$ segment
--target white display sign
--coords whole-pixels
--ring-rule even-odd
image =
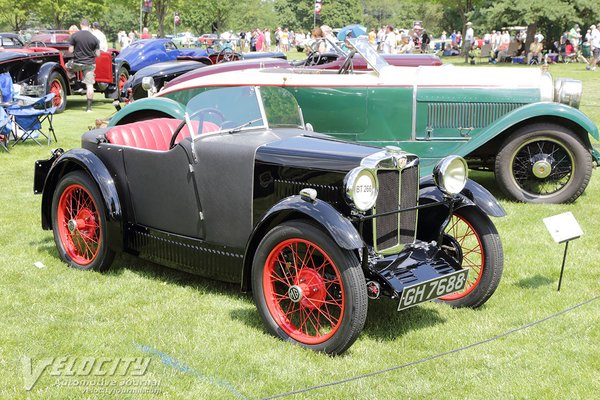
[[[564,213],[549,217],[543,219],[545,225],[555,242],[560,244],[577,238],[583,235],[583,232],[574,216],[571,212]]]

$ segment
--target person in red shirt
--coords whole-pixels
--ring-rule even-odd
[[[141,39],[151,39],[152,37],[147,27],[144,27],[143,30],[141,37]]]
[[[265,43],[265,38],[263,32],[259,29],[257,27],[256,32],[257,32],[256,45],[256,50],[257,52],[264,51]]]

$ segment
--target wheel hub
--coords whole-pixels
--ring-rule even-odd
[[[552,167],[551,162],[545,159],[543,159],[534,162],[532,168],[532,172],[534,176],[540,179],[542,179],[546,178],[550,175],[552,171]]]
[[[73,234],[76,232],[77,228],[77,221],[74,219],[70,219],[67,224],[67,227],[70,233]]]
[[[292,285],[288,290],[288,295],[290,299],[291,300],[295,303],[297,303],[301,300],[303,295],[303,291],[301,287],[297,285]]]

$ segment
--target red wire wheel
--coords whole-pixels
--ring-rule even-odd
[[[59,107],[62,103],[64,95],[64,90],[61,84],[61,82],[56,79],[52,81],[50,91],[55,94],[54,98],[53,99],[53,106],[55,107]]]
[[[499,236],[491,220],[482,211],[475,207],[464,207],[455,211],[445,231],[446,238],[444,248],[459,247],[452,250],[451,255],[461,261],[462,268],[470,269],[465,286],[462,290],[439,298],[439,299],[456,307],[477,307],[483,304],[493,294],[499,283],[503,268],[503,252]]]
[[[54,93],[54,97],[52,101],[52,105],[56,108],[56,113],[63,112],[66,107],[66,85],[65,80],[61,74],[56,71],[50,73],[48,80],[47,94]]]
[[[358,337],[366,320],[368,299],[364,274],[354,252],[340,248],[332,238],[318,226],[303,220],[295,220],[281,223],[270,230],[262,239],[256,251],[253,262],[252,277],[253,295],[260,315],[268,331],[279,338],[290,341],[312,350],[325,352],[329,354],[340,354],[350,347]]]
[[[271,314],[279,326],[292,338],[304,344],[319,344],[331,338],[339,328],[344,312],[344,291],[339,270],[329,256],[317,245],[307,240],[296,238],[283,241],[270,252],[263,273],[263,283],[265,300]]]
[[[462,267],[470,269],[467,280],[464,288],[460,291],[441,297],[440,300],[454,300],[462,298],[472,292],[479,283],[485,267],[485,261],[484,252],[481,241],[479,237],[469,222],[459,215],[454,214],[445,232],[454,238],[460,246],[462,251]]]
[[[97,206],[88,190],[79,184],[72,184],[65,189],[62,193],[59,200],[57,212],[58,220],[58,227],[57,227],[64,250],[71,260],[79,265],[86,266],[92,262],[98,255],[101,243],[101,233],[100,218],[98,212]]]

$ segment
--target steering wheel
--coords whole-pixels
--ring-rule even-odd
[[[227,47],[223,49],[217,54],[216,61],[216,63],[219,63],[232,61],[240,59],[240,55],[232,50],[231,48]]]
[[[305,66],[313,66],[320,65],[322,54],[318,51],[313,51],[309,53],[305,62]]]
[[[220,118],[219,126],[225,122],[225,116],[218,110],[214,108],[205,108],[198,111],[193,114],[194,120],[199,122],[198,126],[202,127],[206,119],[205,116],[208,115],[215,115]],[[175,130],[171,138],[169,146],[169,150],[173,149],[176,144],[176,140],[178,136],[183,129],[187,122],[184,119],[178,126]]]
[[[346,74],[350,72],[353,72],[353,66],[352,59],[356,52],[355,50],[352,50],[348,55],[338,71],[338,74]]]

